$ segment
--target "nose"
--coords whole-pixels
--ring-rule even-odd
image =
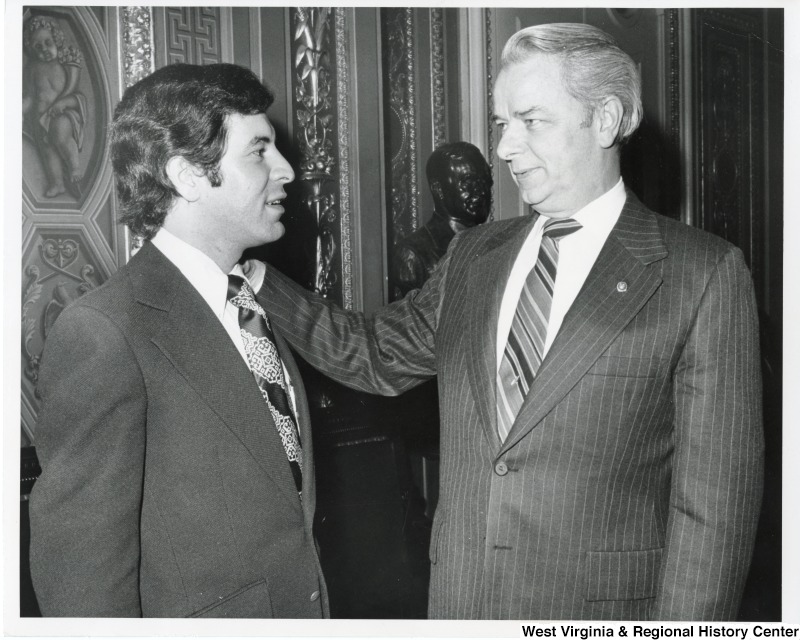
[[[271,178],[277,182],[284,184],[290,183],[295,179],[295,174],[290,164],[280,152],[278,152],[276,162],[273,164]]]
[[[497,147],[497,154],[499,158],[509,163],[520,151],[520,146],[516,134],[515,136],[510,125],[503,133]]]

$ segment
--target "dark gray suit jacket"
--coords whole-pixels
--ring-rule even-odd
[[[97,290],[86,294],[61,314],[47,340],[40,378],[42,405],[36,432],[37,451],[43,471],[31,494],[31,569],[38,602],[44,616],[177,616],[314,618],[328,615],[327,597],[311,529],[315,499],[308,411],[300,377],[286,344],[276,335],[279,349],[296,387],[299,425],[306,463],[301,503],[277,430],[253,377],[219,320],[179,270],[148,242],[131,261]]]
[[[546,357],[507,440],[501,443],[496,431],[495,349],[498,311],[509,272],[532,221],[527,217],[483,225],[459,234],[439,268],[423,288],[366,320],[308,295],[285,279],[269,277],[260,295],[284,336],[311,364],[345,384],[370,392],[397,393],[437,373],[442,421],[440,496],[433,527],[429,616],[434,618],[579,619],[729,619],[735,616],[748,570],[761,499],[763,446],[757,324],[752,282],[740,251],[721,239],[650,212],[629,192],[626,205]]]

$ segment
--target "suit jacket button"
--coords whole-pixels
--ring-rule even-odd
[[[497,475],[502,476],[506,475],[508,472],[508,466],[503,461],[499,462],[495,465],[495,471]]]
[[[317,601],[320,597],[320,591],[317,590],[312,593],[310,597],[310,601],[313,602]]]

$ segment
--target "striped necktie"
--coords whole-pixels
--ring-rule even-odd
[[[497,376],[497,396],[498,430],[501,441],[505,441],[529,390],[543,358],[558,262],[558,240],[580,229],[582,224],[570,218],[548,220],[544,226],[537,262],[525,281],[512,324]]]
[[[269,321],[263,309],[255,299],[252,289],[244,279],[235,275],[228,275],[228,302],[237,307],[240,329],[249,365],[276,426],[289,462],[297,490],[301,493],[303,459],[299,435],[286,388],[282,362],[279,356]]]

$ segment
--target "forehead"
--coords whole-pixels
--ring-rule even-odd
[[[535,54],[520,63],[514,63],[504,68],[498,76],[495,86],[495,103],[497,107],[504,106],[502,102],[511,102],[514,109],[520,108],[525,109],[537,106],[547,106],[540,104],[563,99],[568,95],[563,83],[562,66],[561,60],[555,56],[543,54]]]
[[[239,148],[247,146],[263,139],[274,140],[274,129],[267,116],[263,113],[251,115],[245,115],[235,113],[227,115],[225,121],[227,133],[227,143],[230,148]]]

